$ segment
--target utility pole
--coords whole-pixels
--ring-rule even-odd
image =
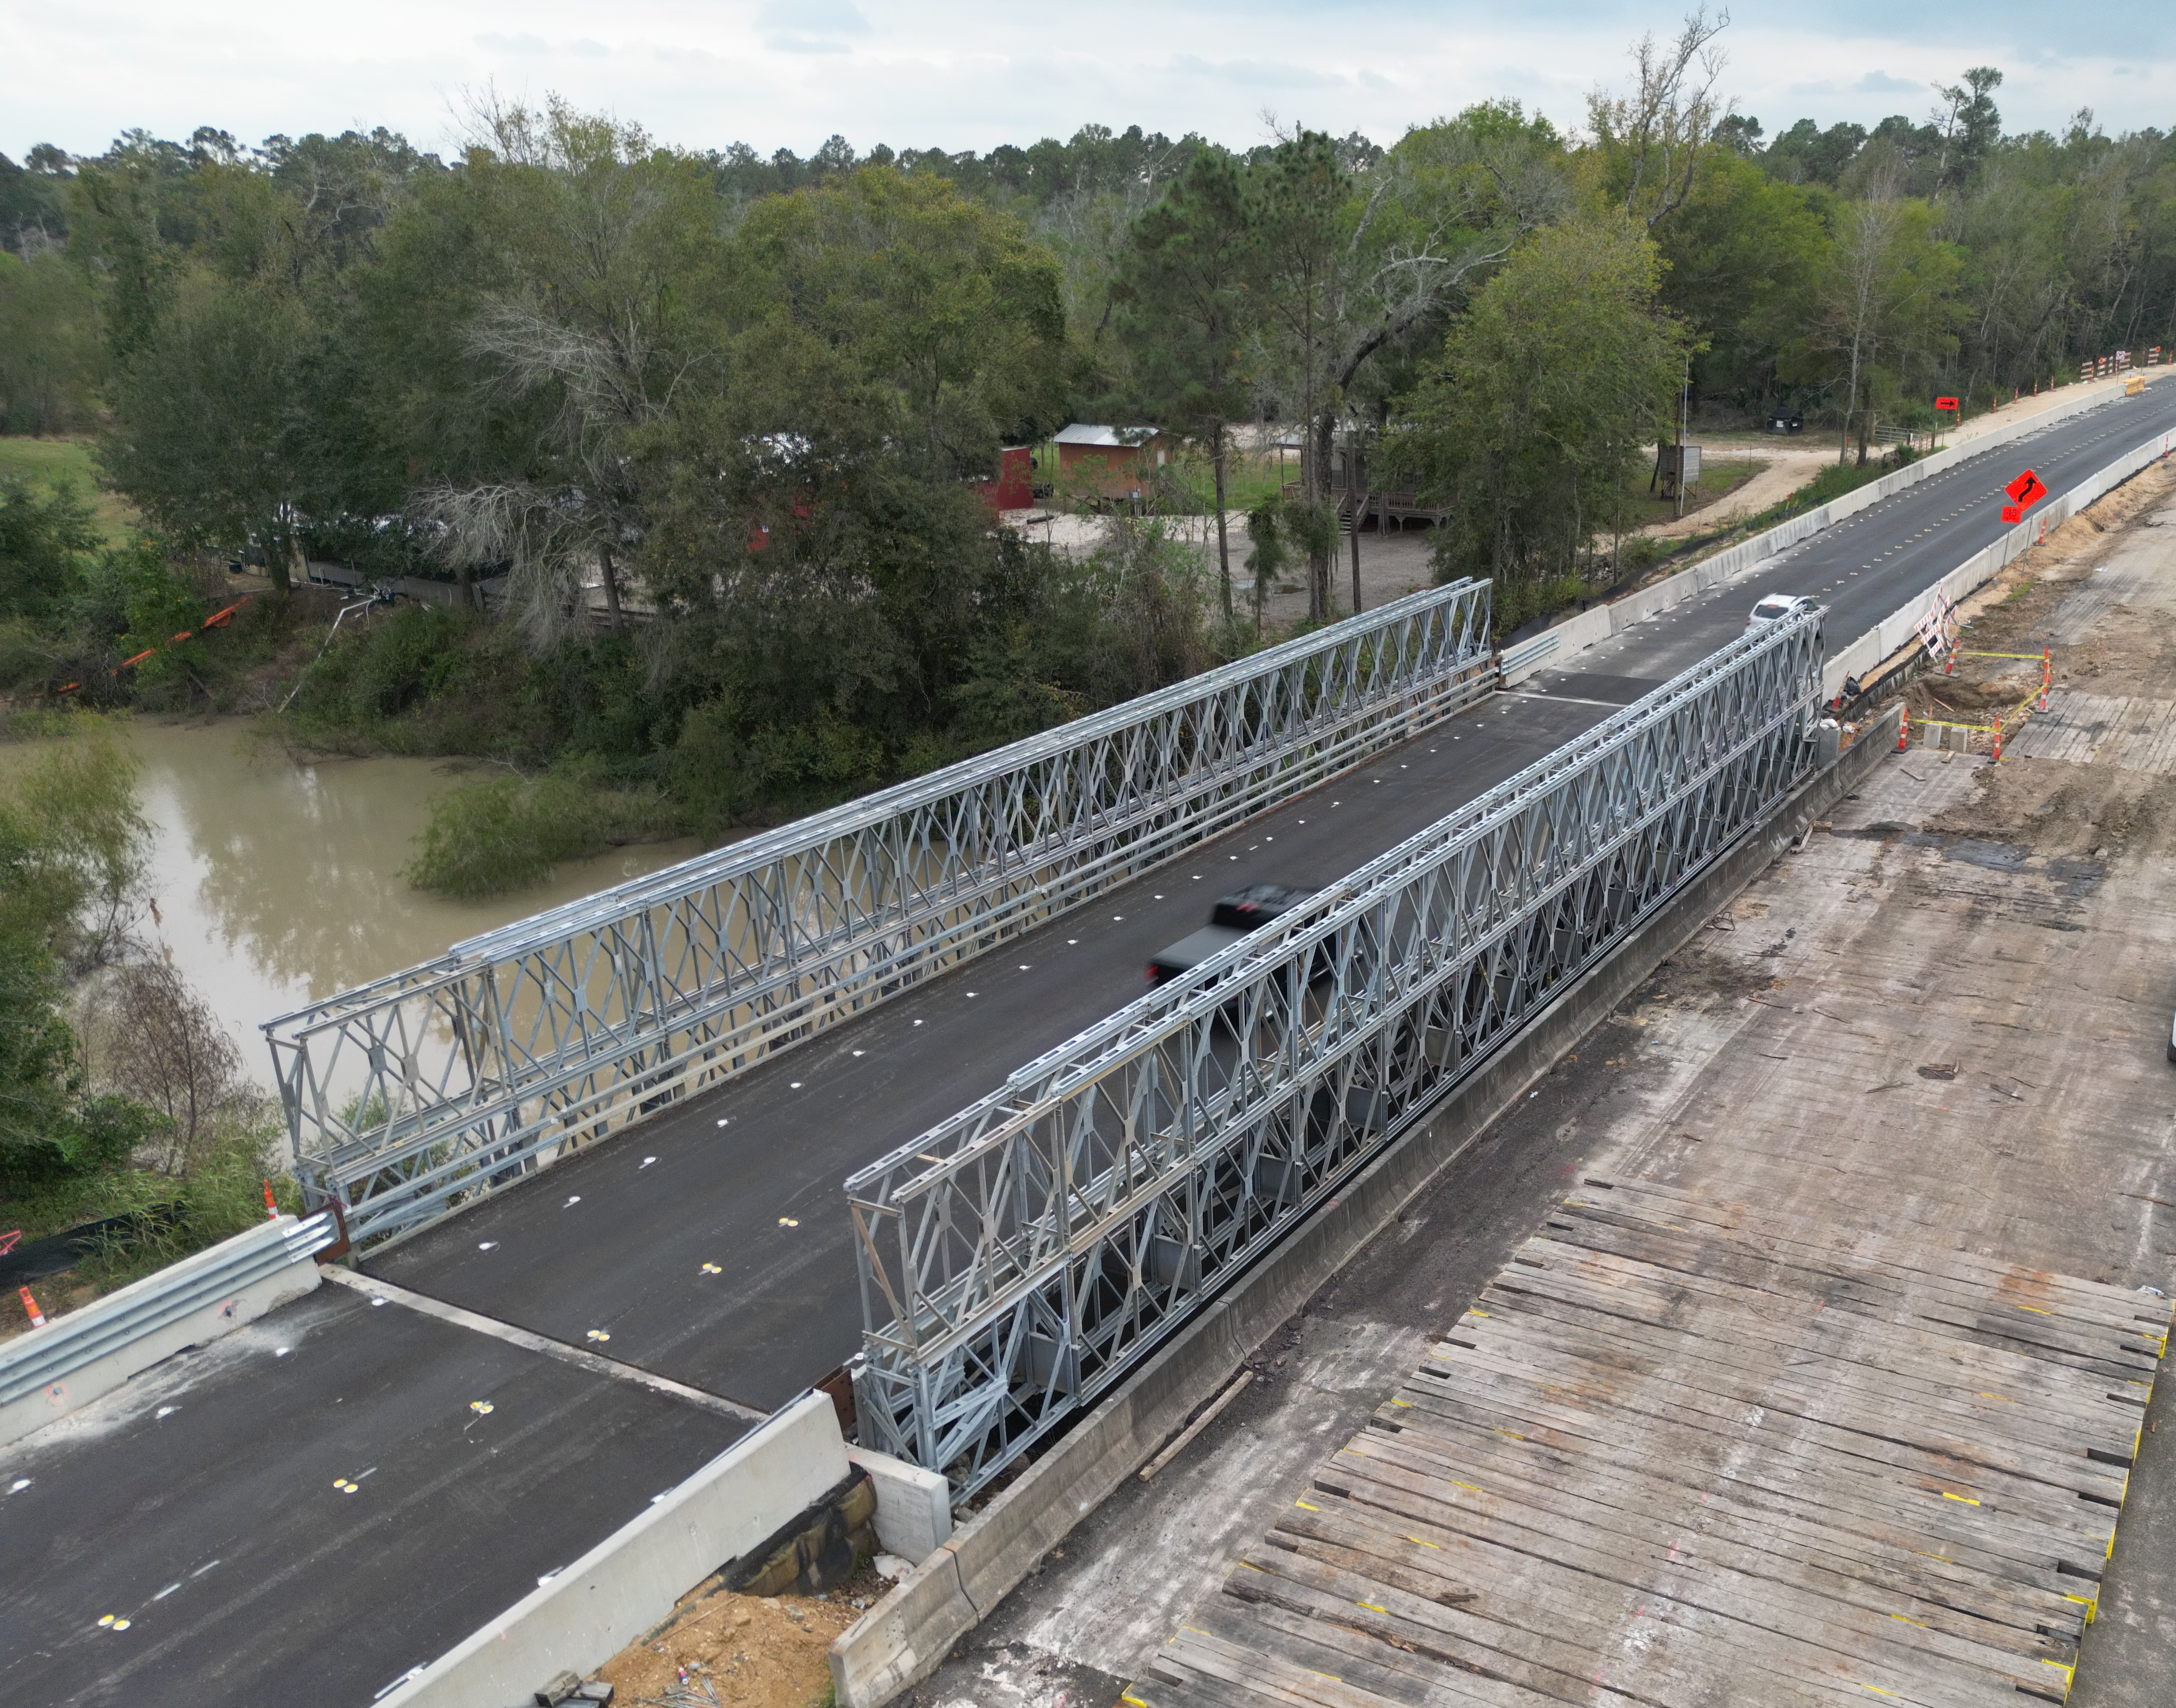
[[[1675,487],[1675,517],[1682,519],[1684,506],[1685,469],[1685,452],[1689,408],[1689,356],[1685,360],[1684,377],[1681,385],[1679,435],[1678,444],[1679,452]]]

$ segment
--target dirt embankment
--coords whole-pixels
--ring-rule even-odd
[[[831,1684],[827,1654],[830,1643],[890,1586],[866,1568],[847,1584],[823,1596],[753,1596],[702,1586],[683,1599],[668,1621],[612,1659],[596,1675],[614,1685],[614,1708],[810,1708],[828,1700]]]
[[[1911,682],[1904,695],[1914,720],[1985,721],[2032,696],[2039,683],[2043,648],[2051,657],[2055,715],[2063,715],[2065,693],[2108,699],[2176,700],[2176,590],[2136,569],[2135,558],[2167,538],[2176,496],[2176,462],[2164,460],[2068,522],[1967,602],[1954,675],[1931,671]],[[1974,793],[1931,823],[1929,829],[2026,845],[2044,854],[2111,857],[2132,850],[2158,852],[2176,845],[2176,778],[2113,763],[2076,764],[2028,759],[1988,766],[1983,758],[1914,751],[1911,764],[1971,764],[1977,768]],[[2117,578],[2087,614],[2078,606],[2103,574]],[[2010,753],[2030,753],[2039,731],[2008,738]],[[1973,653],[2025,655],[2009,659],[1970,656]]]

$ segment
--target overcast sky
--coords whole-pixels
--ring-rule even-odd
[[[737,140],[807,154],[835,131],[854,144],[985,149],[1105,122],[1247,144],[1265,135],[1263,114],[1391,142],[1407,127],[1483,98],[1512,96],[1569,127],[1579,122],[1589,89],[1623,80],[1625,45],[1644,30],[1672,34],[1680,11],[1604,0],[1383,0],[1301,5],[1281,0],[1105,0],[1074,4],[921,0],[621,0],[608,7],[565,0],[389,0],[338,8],[288,0],[0,0],[0,149],[16,158],[38,140],[92,154],[128,126],[176,139],[208,123],[243,139],[384,124],[441,150],[454,143],[467,90],[539,98],[548,90],[644,125],[658,140],[700,150]],[[2006,128],[2056,128],[2086,105],[2111,129],[2176,127],[2176,8],[2162,0],[2113,0],[2072,11],[2006,0],[1927,7],[1882,0],[1740,0],[1723,41],[1731,58],[1726,85],[1772,135],[1798,117],[1871,122],[1894,111],[1923,118],[1939,83],[1977,63],[2001,67]]]

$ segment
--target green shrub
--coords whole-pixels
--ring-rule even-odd
[[[869,731],[845,721],[825,708],[804,724],[745,726],[737,700],[727,696],[689,710],[683,720],[679,738],[666,760],[666,786],[691,824],[712,835],[759,813],[802,810],[829,804],[879,786],[889,774],[883,746]]]
[[[1499,586],[1492,597],[1492,628],[1499,640],[1534,619],[1569,608],[1594,596],[1592,588],[1575,574],[1536,581],[1519,581]]]
[[[615,786],[595,764],[570,765],[533,781],[510,775],[470,783],[434,798],[416,858],[405,873],[413,886],[460,897],[481,896],[520,889],[542,880],[561,862],[598,853],[611,846],[680,835],[687,824],[683,811],[654,789]]]
[[[171,1176],[136,1168],[115,1179],[104,1202],[93,1208],[95,1216],[114,1216],[131,1210],[139,1213],[133,1227],[105,1236],[75,1267],[77,1277],[104,1290],[128,1284],[168,1264],[248,1229],[265,1218],[264,1183],[270,1182],[278,1207],[292,1214],[301,1208],[299,1189],[277,1166],[277,1127],[264,1123],[223,1130],[184,1176]]]

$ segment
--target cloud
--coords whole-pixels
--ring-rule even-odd
[[[769,0],[757,16],[758,29],[787,35],[867,35],[872,26],[851,0]]]
[[[1248,60],[1211,62],[1194,55],[1179,55],[1172,61],[1172,69],[1183,75],[1205,77],[1254,88],[1319,88],[1343,86],[1346,79],[1281,62]]]
[[[1069,135],[1085,122],[1205,135],[1241,146],[1262,139],[1265,106],[1340,134],[1355,128],[1389,143],[1406,127],[1488,98],[1515,98],[1563,126],[1581,126],[1590,91],[1625,86],[1625,45],[1649,24],[1667,35],[1671,15],[1612,0],[1535,0],[1512,8],[1469,0],[1347,0],[1329,12],[1294,0],[1106,0],[1091,19],[1025,14],[1010,0],[622,0],[606,15],[584,0],[385,0],[362,16],[267,0],[96,0],[75,7],[0,3],[0,149],[15,158],[40,140],[93,154],[129,126],[176,138],[210,122],[245,139],[385,123],[431,149],[458,144],[448,93],[488,84],[558,93],[583,110],[616,112],[676,146],[811,150],[837,131],[864,151],[879,142],[956,150]],[[2176,76],[2176,8],[2164,0],[2102,0],[2090,39],[2046,25],[2043,0],[1977,0],[1970,10],[1842,0],[1817,16],[1776,0],[1742,0],[1728,34],[1725,90],[1775,134],[1800,117],[1873,124],[1889,112],[1923,113],[1968,65],[1997,64],[2009,74],[1998,96],[2006,130],[2060,129],[2078,106],[2093,106],[2111,131],[2169,123],[2168,91]]]
[[[851,53],[851,48],[836,36],[868,35],[871,26],[852,0],[769,0],[756,17],[757,28],[763,31],[762,45],[771,52],[795,55],[833,55]]]

